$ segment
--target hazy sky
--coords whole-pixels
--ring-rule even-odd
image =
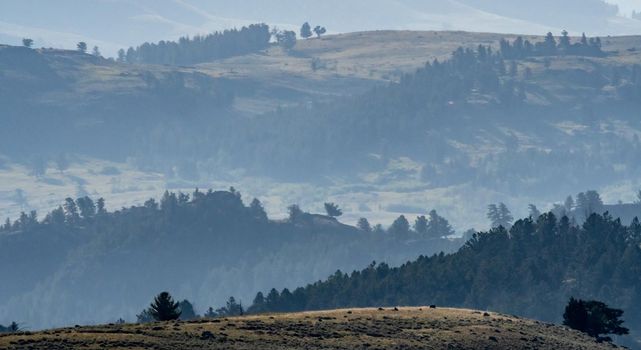
[[[640,13],[641,9],[641,0],[607,0],[607,2],[618,5],[622,14],[627,15],[628,15],[634,10],[635,10]]]
[[[623,18],[635,9],[641,10],[641,0],[607,0],[619,6],[623,16],[616,16],[616,10],[603,4],[603,0],[359,0],[325,0],[321,2],[302,2],[298,0],[277,0],[269,2],[262,0],[7,0],[0,0],[0,43],[18,44],[23,37],[34,38],[36,46],[74,48],[78,41],[86,41],[90,47],[99,46],[106,55],[114,55],[119,48],[140,44],[145,41],[174,40],[180,36],[199,34],[252,23],[262,22],[282,28],[296,29],[305,21],[325,25],[330,33],[381,29],[454,30],[542,34],[548,31],[560,32],[564,28],[574,34],[579,34],[584,31],[593,35],[641,34],[641,21]]]

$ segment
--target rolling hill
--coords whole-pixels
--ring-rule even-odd
[[[377,31],[336,35],[300,41],[290,53],[275,45],[261,52],[188,67],[122,64],[72,51],[2,47],[0,51],[2,122],[11,127],[0,129],[0,144],[3,182],[0,186],[0,203],[6,216],[16,217],[21,210],[49,210],[70,193],[104,196],[113,209],[161,194],[166,188],[191,190],[195,187],[246,187],[251,195],[271,199],[265,203],[270,214],[282,215],[285,207],[294,202],[317,209],[320,205],[309,193],[311,186],[323,182],[325,192],[318,198],[333,198],[351,209],[345,213],[353,223],[362,215],[388,223],[400,213],[420,212],[434,206],[453,220],[460,230],[486,225],[483,213],[464,221],[457,218],[484,207],[490,201],[506,201],[521,216],[530,201],[545,208],[560,197],[558,193],[574,193],[590,188],[600,189],[607,201],[632,200],[636,187],[636,141],[641,129],[630,111],[635,111],[635,97],[624,95],[641,52],[640,37],[608,37],[601,40],[606,57],[557,56],[548,59],[537,57],[516,60],[517,77],[501,76],[501,81],[513,80],[527,87],[524,105],[507,109],[495,104],[499,95],[471,92],[460,109],[441,111],[435,120],[433,112],[401,110],[390,98],[401,79],[436,59],[445,61],[457,47],[476,48],[479,44],[499,47],[499,39],[515,40],[513,35],[454,32]],[[375,115],[360,100],[374,89],[382,93]],[[371,141],[357,132],[365,127],[391,132]],[[45,168],[45,176],[25,181],[34,164]],[[67,172],[57,171],[55,159],[63,157],[72,163]],[[573,176],[587,165],[592,169],[587,176]],[[101,175],[105,168],[114,169],[118,175]],[[409,207],[403,203],[409,195],[415,203]],[[549,169],[551,175],[541,179],[536,176]],[[543,41],[542,37],[527,36],[531,42]],[[521,163],[526,157],[537,161]]]
[[[331,33],[340,33],[381,29],[398,30],[458,30],[509,33],[515,32],[533,34],[550,30],[558,32],[566,29],[577,35],[586,30],[595,35],[617,35],[638,33],[641,22],[620,15],[616,7],[601,0],[566,1],[562,3],[549,0],[533,2],[529,1],[445,0],[422,1],[412,0],[339,1],[335,0],[306,4],[291,0],[284,0],[268,5],[258,0],[245,0],[231,5],[224,1],[192,0],[171,1],[131,0],[94,0],[86,1],[60,0],[53,6],[45,1],[33,0],[7,1],[0,3],[0,40],[17,45],[22,37],[34,38],[36,46],[74,48],[77,41],[86,40],[91,47],[98,44],[109,56],[115,56],[118,49],[149,40],[156,41],[194,35],[259,22],[264,22],[278,27],[297,30],[303,22],[308,21],[326,26]],[[626,6],[623,15],[629,15],[633,10]]]
[[[10,350],[29,349],[150,349],[281,349],[480,349],[484,348],[499,349],[614,349],[619,347],[605,343],[600,344],[585,335],[567,328],[506,315],[472,310],[422,307],[408,308],[401,307],[392,309],[350,309],[315,312],[251,316],[220,319],[205,319],[187,322],[171,322],[130,325],[132,324],[67,328],[0,336],[0,347]]]

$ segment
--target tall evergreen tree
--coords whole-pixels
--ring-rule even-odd
[[[307,22],[305,22],[302,26],[300,30],[300,36],[305,39],[307,39],[311,37],[313,35],[310,24]]]
[[[416,218],[414,224],[414,231],[418,234],[424,237],[428,236],[428,227],[429,223],[426,217],[422,215]]]
[[[176,320],[181,316],[180,305],[179,303],[174,301],[171,295],[167,292],[162,292],[155,297],[153,303],[151,303],[149,310],[149,314],[157,321],[165,321]]]

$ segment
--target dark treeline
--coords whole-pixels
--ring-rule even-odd
[[[386,264],[371,265],[364,270],[346,274],[339,271],[327,279],[293,291],[285,290],[280,293],[274,289],[266,295],[259,293],[248,311],[253,312],[307,310],[370,306],[421,305],[432,304],[495,310],[548,321],[559,322],[564,305],[571,296],[601,300],[625,310],[626,322],[636,337],[641,330],[641,315],[637,312],[641,301],[641,225],[636,217],[628,227],[606,214],[592,214],[582,226],[573,226],[567,217],[558,218],[550,213],[535,219],[530,218],[517,221],[508,232],[502,227],[476,234],[457,253],[421,257],[398,268],[391,268]]]
[[[177,42],[171,41],[161,41],[157,43],[145,43],[135,48],[131,47],[126,52],[120,49],[118,58],[120,62],[178,65],[189,65],[246,54],[262,50],[268,47],[272,35],[268,26],[264,24],[253,24],[246,27],[222,31],[203,36],[187,37],[181,37]]]
[[[588,56],[603,57],[605,54],[602,50],[601,38],[597,37],[588,39],[584,33],[579,42],[572,43],[567,31],[563,31],[562,35],[558,41],[551,32],[546,35],[544,41],[535,43],[525,40],[521,37],[517,37],[512,43],[505,39],[500,41],[500,49],[502,56],[506,59],[521,59],[529,57],[567,55]]]
[[[283,220],[269,220],[259,199],[244,203],[239,192],[232,189],[228,191],[195,191],[191,194],[181,193],[167,193],[158,201],[151,199],[140,205],[107,212],[103,200],[84,197],[75,200],[68,198],[61,206],[39,218],[35,212],[26,213],[16,220],[5,223],[0,231],[0,277],[7,282],[0,290],[0,300],[4,300],[0,316],[1,323],[15,320],[32,328],[114,321],[120,318],[134,320],[137,314],[159,290],[171,290],[190,301],[198,314],[219,315],[237,312],[233,302],[227,309],[206,310],[210,306],[220,305],[233,294],[240,305],[247,304],[257,291],[276,285],[281,288],[299,286],[321,278],[340,268],[356,269],[374,260],[400,264],[426,252],[453,251],[464,242],[459,239],[440,239],[452,232],[446,220],[435,213],[418,221],[418,232],[403,216],[392,229],[386,230],[363,219],[358,228],[342,224],[336,218],[326,215],[308,213],[297,206],[290,207],[290,216]],[[429,217],[436,219],[430,226]]]

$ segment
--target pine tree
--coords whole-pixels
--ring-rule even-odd
[[[306,39],[310,38],[313,34],[311,28],[311,27],[308,22],[305,22],[302,26],[300,30],[300,36],[305,39]]]
[[[422,215],[417,217],[414,223],[414,227],[413,227],[415,232],[423,237],[426,237],[428,233],[428,225],[429,225],[428,221],[426,217]]]
[[[435,210],[431,210],[429,214],[429,223],[427,229],[427,236],[431,238],[440,238],[452,235],[454,231],[448,221],[448,220],[440,216]]]
[[[192,303],[185,299],[179,303],[180,317],[181,320],[191,320],[197,318],[198,316],[195,311]]]
[[[572,297],[569,301],[565,309],[563,316],[563,324],[573,329],[586,333],[591,336],[603,340],[611,341],[610,337],[600,338],[600,335],[614,334],[619,335],[629,334],[629,330],[621,325],[625,322],[621,318],[623,314],[623,310],[609,308],[605,303],[598,301],[588,301],[578,300]]]
[[[84,53],[86,53],[87,49],[87,44],[84,42],[79,42],[77,45],[77,51]]]
[[[174,320],[178,319],[181,315],[180,307],[179,303],[174,301],[170,294],[167,292],[163,292],[154,298],[154,302],[150,305],[149,312],[152,317],[157,321],[167,321]]]
[[[372,228],[369,222],[366,218],[360,218],[357,223],[357,227],[362,231],[367,233],[371,233],[372,232]]]
[[[406,219],[404,215],[401,215],[393,222],[388,231],[393,235],[399,238],[405,238],[408,236],[410,227],[408,220]]]
[[[541,213],[536,206],[537,205],[531,204],[529,204],[528,207],[529,211],[529,215],[533,220],[537,220],[541,214]]]
[[[338,217],[342,215],[343,213],[342,211],[337,204],[329,202],[330,203],[324,203],[324,207],[326,212],[328,216],[333,217]]]
[[[254,198],[251,203],[249,209],[253,217],[258,220],[263,222],[268,220],[268,218],[263,206],[261,202],[256,198]]]

